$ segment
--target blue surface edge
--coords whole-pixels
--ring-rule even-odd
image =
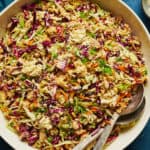
[[[150,120],[147,125],[138,138],[127,148],[125,149],[128,150],[150,150]],[[141,4],[141,0],[122,0],[125,2],[132,8],[141,19],[147,28],[150,33],[150,19],[144,14]],[[7,5],[13,1],[14,0],[0,0],[0,11],[2,11]],[[1,139],[0,140],[0,149],[2,148],[4,150],[11,150],[13,149]]]

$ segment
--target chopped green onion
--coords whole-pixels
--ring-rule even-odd
[[[112,68],[111,67],[107,65],[105,60],[100,59],[99,61],[99,65],[101,69],[104,74],[112,75]]]
[[[120,57],[119,57],[115,60],[118,62],[122,62],[124,60]]]
[[[80,104],[78,99],[76,98],[75,97],[74,110],[76,114],[84,113],[86,110],[87,109]]]
[[[20,80],[24,81],[25,79],[26,81],[27,77],[25,74],[22,74],[20,78]]]
[[[46,111],[46,109],[44,108],[39,108],[35,111],[41,113],[47,112]]]
[[[61,128],[65,129],[69,129],[71,127],[70,124],[63,124],[62,123]]]
[[[75,106],[74,110],[76,114],[84,113],[86,111],[85,107],[81,106],[82,105],[78,105],[76,106]]]
[[[68,45],[67,47],[66,45],[66,49],[68,52],[71,48],[72,47]]]
[[[95,34],[91,32],[87,32],[88,35],[93,38],[96,38],[96,35]]]
[[[100,58],[99,63],[100,67],[102,67],[106,66],[106,64],[105,60],[101,59]]]
[[[44,31],[44,29],[43,28],[39,29],[36,33],[37,35],[41,35]]]
[[[28,35],[24,35],[24,39],[28,39],[29,38]]]
[[[85,64],[90,61],[86,58],[82,58],[81,60],[83,64]]]
[[[53,139],[51,138],[53,137],[48,137],[47,140],[50,144],[51,143]]]
[[[97,53],[96,48],[93,48],[89,50],[89,52],[91,55],[95,55]]]
[[[145,75],[148,75],[148,70],[145,70],[144,74],[145,72]]]
[[[52,72],[54,70],[55,66],[50,66],[52,65],[48,64],[46,66],[46,71],[48,72]]]
[[[9,124],[10,127],[13,127],[14,125],[13,121],[12,123],[11,121]]]
[[[80,12],[80,18],[87,18],[88,17],[88,13],[82,12]]]
[[[53,51],[51,54],[52,58],[55,59],[59,56],[58,55],[57,52]]]
[[[118,89],[121,91],[124,91],[128,89],[129,85],[124,83],[122,83],[118,85]]]
[[[103,72],[106,74],[112,75],[112,71],[111,67],[107,66],[106,65],[103,69]]]
[[[24,18],[20,18],[20,22],[19,23],[21,28],[24,28],[25,24],[25,22]]]

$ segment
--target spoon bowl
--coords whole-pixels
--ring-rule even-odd
[[[142,6],[144,11],[146,15],[150,18],[150,0],[142,0]]]
[[[144,96],[143,100],[140,105],[138,109],[134,112],[132,114],[120,116],[116,123],[116,125],[118,125],[125,126],[130,124],[134,122],[135,121],[136,121],[140,118],[143,113],[145,107],[146,101]]]
[[[143,100],[144,94],[144,89],[143,85],[140,84],[135,87],[133,89],[132,94],[133,92],[132,97],[126,109],[122,111],[122,114],[121,112],[120,117],[124,116],[128,116],[129,118],[128,114],[129,115],[136,111],[137,109],[138,111],[138,109],[141,105],[142,104],[144,99]]]
[[[138,119],[139,118],[141,113],[136,113],[137,111],[141,112],[140,107],[141,107],[143,111],[143,109],[145,105],[146,104],[142,102],[146,100],[143,97],[144,89],[143,85],[140,84],[138,85],[137,86],[133,88],[131,101],[130,102],[128,106],[126,108],[121,114],[115,113],[114,113],[112,117],[111,124],[106,126],[103,131],[98,140],[93,150],[102,150],[113,128],[117,121],[120,117],[121,116],[125,118],[126,116],[126,119],[129,119],[128,122],[133,120],[134,119],[132,118],[137,119],[137,117],[138,115]],[[130,117],[131,115],[131,119]],[[134,118],[135,116],[136,118]]]

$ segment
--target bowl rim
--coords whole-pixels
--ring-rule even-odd
[[[133,9],[131,8],[122,0],[116,0],[120,3],[130,11],[142,27],[149,41],[150,41],[150,34],[148,30],[140,18],[134,11],[135,10],[131,10]],[[125,143],[123,143],[121,148],[118,149],[123,149],[130,145],[141,133],[144,129],[150,118],[150,112],[149,112],[148,116],[143,127],[141,128],[140,128],[139,132],[135,135],[134,136],[132,139]],[[0,137],[9,145],[11,146],[9,147],[15,148],[13,149],[19,150],[18,144],[13,141],[13,139],[11,142],[10,137],[8,138],[5,134],[1,133],[0,133]],[[8,10],[14,5],[21,0],[15,0],[12,2],[5,8],[0,12],[0,17]],[[28,150],[30,149],[28,146],[26,143],[23,145],[27,146]],[[2,113],[0,110],[0,118],[2,114]],[[32,147],[31,150],[33,150],[33,149]],[[16,135],[15,135],[16,137],[18,136]],[[1,127],[0,129],[1,131]],[[109,150],[109,147],[108,148]]]

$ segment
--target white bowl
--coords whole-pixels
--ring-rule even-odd
[[[120,0],[112,0],[108,2],[109,1],[103,0],[93,0],[96,2],[100,3],[101,7],[112,12],[114,15],[118,16],[122,16],[126,22],[130,25],[133,31],[133,34],[137,35],[142,43],[142,51],[143,51],[149,73],[150,73],[150,38],[149,34],[147,30],[144,25],[134,12],[123,2]],[[108,150],[116,150],[123,149],[129,145],[133,140],[135,140],[144,128],[149,119],[150,115],[150,109],[149,111],[150,105],[150,99],[149,101],[150,93],[150,81],[149,81],[145,88],[146,106],[143,115],[135,127],[132,128],[126,132],[120,135],[107,149]],[[32,148],[25,143],[20,141],[17,135],[16,135],[10,131],[6,128],[6,121],[3,116],[1,112],[0,113],[0,134],[3,139],[15,149],[18,150],[33,150],[33,148]],[[6,25],[10,17],[15,14],[19,11],[20,6],[31,1],[32,0],[16,0],[9,6],[0,14],[0,36],[2,36],[5,32]],[[150,78],[150,74],[148,76],[149,80]]]

